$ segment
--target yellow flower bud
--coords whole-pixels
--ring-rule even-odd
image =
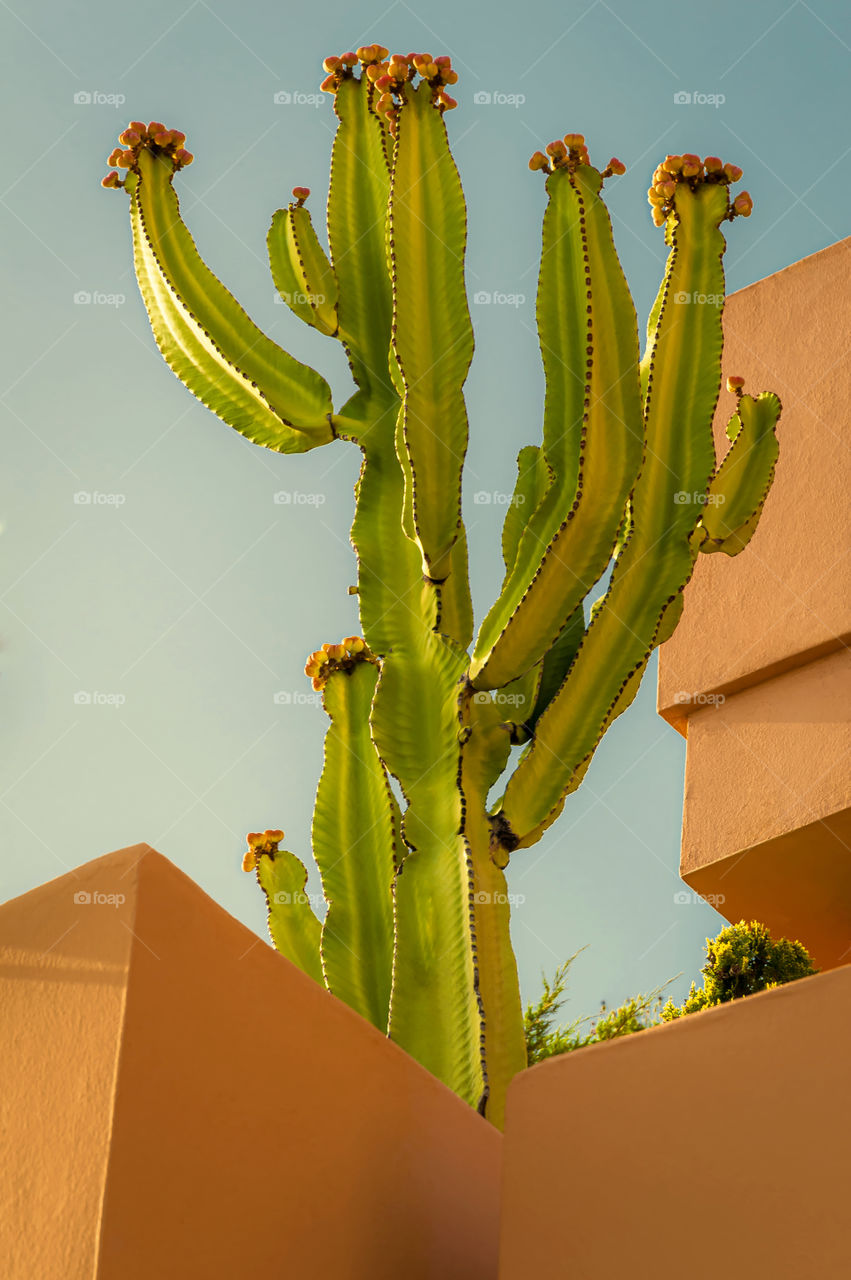
[[[248,850],[243,853],[242,868],[243,872],[250,872],[256,868],[256,856],[252,850]]]
[[[564,135],[564,143],[569,148],[580,149],[585,143],[585,139],[583,134],[572,133]]]
[[[745,379],[741,376],[732,375],[727,378],[726,384],[728,392],[740,393],[744,387]]]
[[[655,226],[664,226],[667,220],[665,215],[660,208],[654,207],[652,210],[652,219]]]
[[[733,164],[724,164],[723,170],[729,181],[732,183],[739,181],[743,174],[743,170],[739,167]]]
[[[323,61],[323,68],[326,72],[331,73],[337,71],[341,66],[341,58],[334,56],[328,56]]]
[[[611,158],[607,167],[612,174],[620,176],[626,172],[626,166],[618,158]]]
[[[540,151],[536,151],[529,161],[529,169],[535,171],[549,168],[549,161],[546,155]]]
[[[704,167],[707,174],[721,173],[724,169],[723,163],[720,158],[713,156],[707,156],[704,161]]]
[[[267,830],[264,834],[268,841],[276,844],[283,840],[285,834],[283,830],[277,829],[273,830]]]
[[[733,203],[733,210],[737,215],[749,217],[753,209],[753,201],[750,195],[747,191],[742,191],[736,198]]]

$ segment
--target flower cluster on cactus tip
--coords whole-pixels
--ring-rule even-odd
[[[544,152],[536,151],[530,159],[529,168],[533,171],[541,171],[549,174],[560,168],[566,168],[571,172],[579,166],[590,166],[589,154],[583,134],[567,133],[562,140],[557,140],[547,145]],[[618,159],[613,157],[602,172],[602,178],[625,173],[627,167]]]
[[[655,171],[648,193],[648,200],[652,208],[653,223],[658,226],[663,226],[674,207],[674,199],[678,184],[685,184],[693,191],[702,183],[713,183],[727,185],[740,181],[743,169],[733,164],[725,164],[718,157],[710,156],[701,161],[700,157],[691,153],[681,155],[668,155]],[[754,203],[748,192],[743,191],[732,201],[727,216],[731,220],[736,216],[750,216]]]
[[[457,84],[458,76],[451,66],[451,59],[447,54],[434,57],[428,53],[390,54],[386,47],[373,44],[345,54],[326,58],[322,64],[328,75],[321,85],[323,91],[335,93],[344,79],[353,75],[354,68],[360,63],[363,68],[362,78],[366,78],[371,90],[371,105],[376,114],[386,123],[392,136],[396,135],[399,112],[404,103],[404,86],[419,77],[431,87],[433,104],[442,111],[455,108],[458,104],[446,91],[446,86]]]
[[[195,156],[184,147],[186,136],[182,131],[168,129],[158,121],[150,122],[147,126],[140,121],[131,121],[129,127],[119,135],[119,142],[123,145],[112,150],[107,160],[108,165],[115,166],[102,180],[101,185],[106,188],[119,188],[125,185],[117,170],[121,169],[137,171],[139,154],[146,148],[158,155],[162,155],[170,159],[175,171],[192,163]]]
[[[377,662],[376,658],[362,637],[351,636],[345,638],[338,644],[324,643],[320,649],[311,653],[305,666],[305,674],[311,678],[314,690],[321,690],[332,673],[339,670],[349,673],[358,662]]]
[[[265,854],[272,856],[277,853],[280,842],[284,839],[284,831],[279,829],[267,830],[262,833],[248,833],[247,838],[248,847],[243,856],[242,868],[246,873],[254,870],[261,856]]]

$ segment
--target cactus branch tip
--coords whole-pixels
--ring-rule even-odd
[[[695,153],[685,153],[681,155],[667,155],[654,172],[648,194],[648,201],[652,207],[653,223],[658,226],[664,226],[669,215],[674,211],[677,192],[685,187],[693,193],[703,184],[717,184],[727,186],[739,181],[743,172],[740,167],[730,163],[724,163],[718,156],[708,156],[702,161]],[[749,216],[753,206],[753,201],[747,192],[743,192],[729,203],[726,217],[731,220],[736,216]]]
[[[260,857],[265,854],[272,857],[277,853],[280,842],[284,839],[285,831],[278,829],[270,829],[261,833],[251,832],[246,836],[248,847],[243,855],[242,868],[246,873],[255,869],[259,862]]]
[[[529,164],[530,171],[543,171],[547,176],[559,169],[566,169],[572,173],[578,166],[591,166],[590,158],[584,135],[577,133],[566,133],[562,139],[557,139],[547,145],[544,151],[536,151],[530,159]],[[625,172],[625,166],[614,157],[601,176],[605,177]]]
[[[356,52],[327,56],[322,63],[327,74],[320,86],[323,91],[335,94],[346,79],[358,79],[355,73],[359,64],[361,69],[360,79],[370,87],[370,107],[389,130],[391,136],[396,136],[399,115],[407,100],[404,87],[420,76],[420,82],[429,85],[433,106],[442,113],[455,108],[459,103],[445,91],[459,80],[457,73],[452,67],[450,55],[433,56],[429,53],[390,54],[385,46],[372,44],[361,46]]]
[[[182,131],[167,129],[160,121],[153,121],[146,125],[139,121],[131,121],[129,125],[118,137],[123,149],[119,147],[114,148],[107,160],[108,165],[115,166],[102,180],[101,185],[106,188],[116,188],[125,186],[116,170],[124,169],[138,173],[139,156],[143,150],[148,149],[154,154],[170,160],[175,172],[192,163],[195,156],[185,148],[186,135]]]
[[[350,674],[356,665],[362,662],[370,662],[377,665],[378,661],[362,636],[348,636],[339,643],[324,643],[321,648],[311,653],[305,666],[305,674],[312,679],[313,688],[317,691],[322,689],[332,673],[339,671]]]

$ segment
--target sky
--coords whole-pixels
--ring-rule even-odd
[[[469,205],[467,277],[471,304],[477,351],[466,387],[471,437],[464,482],[476,620],[480,620],[501,584],[500,528],[520,446],[540,441],[543,381],[533,315],[544,185],[526,166],[530,153],[567,131],[582,131],[597,163],[618,155],[628,172],[605,188],[617,244],[643,327],[664,266],[663,236],[652,226],[645,193],[655,164],[669,152],[693,151],[741,164],[756,210],[728,229],[727,290],[740,289],[848,235],[851,194],[847,132],[851,78],[851,8],[830,0],[730,3],[529,0],[518,6],[326,0],[320,5],[147,0],[145,5],[0,3],[6,156],[0,197],[3,273],[0,647],[2,724],[0,900],[15,896],[106,852],[144,841],[159,849],[246,926],[266,937],[264,896],[240,867],[245,832],[282,826],[286,845],[309,863],[310,821],[327,720],[301,671],[308,651],[358,629],[349,530],[359,453],[342,442],[291,458],[251,446],[190,396],[158,356],[132,272],[126,196],[100,188],[106,158],[129,119],[157,119],[184,131],[196,162],[177,178],[183,213],[207,262],[269,336],[327,377],[339,406],[351,388],[342,350],[277,304],[266,259],[265,232],[294,185],[307,185],[320,228],[335,120],[329,96],[318,94],[322,57],[376,41],[400,52],[450,53],[460,77],[447,125]],[[524,998],[537,996],[541,975],[578,950],[565,1016],[577,1017],[674,980],[667,993],[682,998],[723,918],[684,889],[678,875],[685,741],[655,714],[655,656],[635,704],[607,734],[581,787],[541,843],[512,859],[513,937]]]

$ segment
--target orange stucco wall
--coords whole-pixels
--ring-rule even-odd
[[[220,1280],[267,1275],[309,1280],[495,1280],[501,1135],[393,1044],[233,919],[161,855],[142,845],[100,859],[0,908],[4,988],[3,1119],[10,1158],[0,1169],[4,1207],[0,1229],[3,1280]],[[72,901],[81,886],[126,898],[120,906]]]
[[[851,968],[845,967],[660,1027],[553,1059],[516,1077],[508,1092],[499,1280],[716,1280],[720,1277],[761,1280],[839,1280],[849,1274],[847,1210],[851,1108],[848,1103],[848,1061],[851,1054]]]
[[[686,592],[684,615],[676,634],[660,649],[658,709],[688,740],[681,862],[682,878],[713,901],[727,918],[758,917],[779,933],[801,938],[824,968],[851,959],[851,546],[848,515],[851,498],[851,239],[840,242],[730,297],[724,313],[724,372],[744,375],[747,390],[776,389],[784,405],[778,429],[780,457],[772,490],[751,543],[739,557],[701,556]],[[724,429],[733,398],[723,395],[714,427],[719,457],[726,447]]]
[[[87,1280],[95,1274],[97,1228],[108,1157],[113,1094],[132,940],[136,868],[132,860],[117,861],[114,856],[97,860],[0,908],[0,1212],[0,1274],[6,1280]],[[90,901],[97,894],[122,896],[119,906]]]
[[[659,713],[679,726],[703,695],[734,690],[845,646],[851,641],[851,559],[848,534],[849,495],[851,491],[851,344],[851,237],[730,296],[724,309],[724,374],[744,375],[747,391],[775,390],[784,405],[777,432],[781,450],[772,490],[751,543],[739,557],[701,555],[686,593],[684,614],[676,633],[660,650],[658,701]],[[722,391],[715,423],[716,452],[722,457],[728,446],[724,427],[734,407],[734,397]]]

